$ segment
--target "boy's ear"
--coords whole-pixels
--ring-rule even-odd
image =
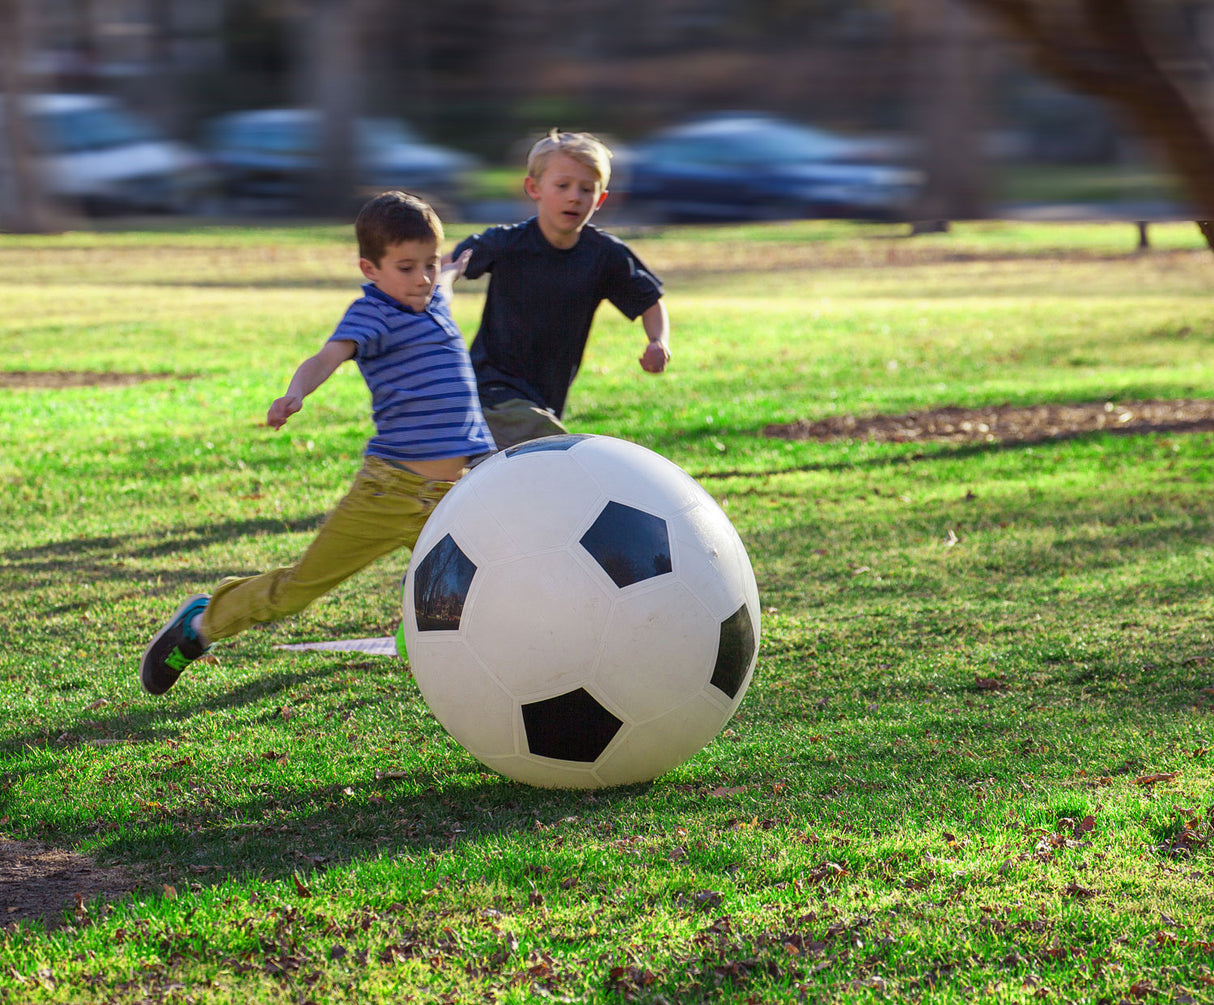
[[[534,201],[538,201],[540,194],[538,187],[538,181],[528,174],[524,179],[523,187],[526,195]]]
[[[377,266],[367,258],[359,258],[359,266],[364,277],[373,282],[377,280],[379,270]]]
[[[595,206],[596,211],[601,207],[607,198],[609,194],[609,190],[604,190],[599,196]]]

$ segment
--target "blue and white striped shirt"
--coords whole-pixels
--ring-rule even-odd
[[[413,312],[371,283],[363,284],[364,296],[352,303],[328,341],[349,341],[355,344],[355,359],[371,393],[375,436],[368,441],[366,454],[403,462],[477,455],[494,449],[494,442],[481,412],[475,378],[464,337],[452,318],[441,290],[436,290],[425,312]]]

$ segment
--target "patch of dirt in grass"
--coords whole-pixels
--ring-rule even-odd
[[[149,381],[170,379],[179,380],[193,379],[193,375],[180,375],[137,373],[119,373],[88,371],[21,371],[17,372],[0,372],[0,389],[38,389],[49,390],[72,387],[109,386],[125,386]]]
[[[1112,402],[1018,406],[1003,405],[981,408],[947,407],[898,415],[853,416],[845,415],[766,426],[762,432],[766,437],[797,440],[808,439],[824,441],[848,439],[882,442],[953,442],[1032,443],[1067,438],[1098,431],[1122,433],[1214,431],[1214,399],[1183,399],[1116,403]]]
[[[31,841],[15,841],[0,837],[0,927],[17,922],[42,919],[50,929],[62,923],[65,910],[86,910],[95,897],[113,901],[137,889],[141,885],[134,874],[121,866],[102,867],[85,855]]]

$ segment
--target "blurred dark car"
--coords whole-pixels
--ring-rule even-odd
[[[902,218],[923,183],[921,172],[881,161],[893,152],[879,141],[852,139],[762,114],[724,113],[687,122],[657,133],[624,153],[616,189],[624,198],[621,213],[670,221],[726,221],[825,218],[888,220]]]
[[[217,179],[203,156],[196,150],[167,136],[116,98],[101,95],[44,93],[28,95],[21,101],[40,181],[46,196],[91,215],[132,212],[197,212],[212,209]],[[0,105],[0,116],[8,113],[7,105]]]
[[[289,211],[305,198],[311,178],[319,166],[322,122],[318,111],[286,108],[243,111],[226,114],[209,121],[204,131],[204,145],[221,176],[224,192],[238,207]],[[353,195],[359,200],[387,189],[403,189],[428,199],[441,214],[456,211],[464,199],[467,173],[477,164],[474,158],[462,152],[425,142],[405,122],[390,118],[360,118],[355,123],[357,190]]]

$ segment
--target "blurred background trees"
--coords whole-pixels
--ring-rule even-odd
[[[209,116],[239,108],[303,104],[324,111],[326,162],[310,198],[313,211],[337,210],[333,195],[350,176],[350,128],[355,113],[401,115],[429,137],[498,163],[517,159],[521,141],[553,127],[589,129],[624,142],[688,115],[714,109],[759,109],[842,131],[894,138],[927,169],[929,180],[918,215],[928,220],[978,217],[989,210],[992,162],[1111,163],[1160,156],[1184,187],[1198,215],[1214,216],[1209,103],[1214,90],[1209,53],[1214,37],[1214,0],[450,0],[442,5],[361,0],[0,0],[4,91],[88,90],[119,94],[178,138],[193,139]],[[19,168],[0,169],[0,200],[9,227],[28,207]],[[0,132],[9,162],[20,161],[22,138],[8,116]]]

